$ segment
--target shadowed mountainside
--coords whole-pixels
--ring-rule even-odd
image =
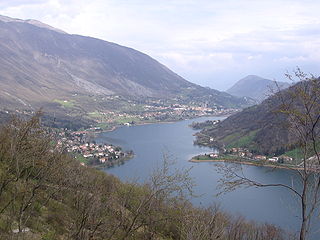
[[[295,148],[296,139],[293,134],[289,131],[289,127],[291,124],[289,120],[288,114],[284,114],[280,109],[287,101],[292,106],[303,109],[303,103],[298,94],[302,89],[306,89],[311,92],[315,89],[319,89],[320,79],[314,79],[314,81],[305,81],[299,82],[295,85],[281,91],[265,100],[260,104],[247,108],[240,112],[231,116],[210,128],[207,128],[198,133],[196,143],[201,145],[223,147],[229,148],[234,147],[242,147],[249,148],[251,151],[268,155],[278,155]],[[319,104],[319,100],[316,100],[317,104]]]

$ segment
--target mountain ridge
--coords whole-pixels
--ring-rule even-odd
[[[24,20],[0,17],[0,52],[2,56],[0,60],[1,71],[0,86],[0,95],[1,101],[7,104],[18,105],[25,107],[36,104],[38,106],[45,102],[51,102],[57,98],[64,98],[76,94],[119,95],[168,98],[168,97],[185,96],[191,98],[196,95],[207,95],[214,104],[227,105],[237,105],[246,104],[247,100],[234,97],[228,94],[213,89],[209,90],[186,80],[146,54],[130,48],[95,38],[66,33],[34,20]]]
[[[65,33],[65,34],[67,33],[59,29],[53,27],[47,24],[46,24],[34,19],[27,19],[25,20],[17,18],[13,18],[6,16],[0,15],[0,21],[7,22],[17,22],[26,23],[39,27],[55,31],[61,33]]]

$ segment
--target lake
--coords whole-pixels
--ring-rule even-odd
[[[190,174],[196,184],[195,190],[196,194],[201,196],[191,200],[197,206],[208,206],[214,203],[220,204],[221,208],[229,213],[241,215],[245,216],[247,219],[260,222],[266,222],[278,225],[285,229],[296,232],[299,227],[300,219],[300,207],[298,202],[290,192],[281,188],[242,188],[219,196],[215,196],[219,191],[217,187],[221,174],[217,172],[217,163],[192,163],[188,161],[192,156],[210,151],[210,149],[192,145],[195,138],[193,135],[196,131],[187,126],[194,121],[199,121],[223,119],[225,117],[205,117],[196,119],[183,121],[172,123],[162,123],[118,128],[114,131],[100,133],[96,140],[98,142],[110,143],[121,147],[126,150],[133,150],[135,154],[134,158],[128,161],[124,165],[104,170],[107,172],[116,176],[125,181],[135,180],[144,181],[157,166],[161,166],[163,159],[163,154],[169,154],[176,162],[175,167],[182,168],[188,168],[192,167]],[[272,170],[269,168],[243,165],[243,170],[246,176],[264,183],[289,183],[296,178],[290,171],[282,169]]]

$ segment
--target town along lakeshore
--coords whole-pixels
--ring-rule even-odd
[[[203,118],[188,120],[167,124],[153,124],[119,128],[114,131],[100,133],[95,140],[98,143],[106,143],[121,146],[123,150],[133,150],[135,154],[132,159],[119,167],[104,169],[107,172],[118,177],[124,181],[137,181],[143,183],[157,167],[161,166],[164,154],[171,157],[169,158],[175,162],[174,168],[185,169],[191,168],[190,172],[190,176],[194,179],[196,186],[194,190],[197,197],[190,199],[194,205],[204,207],[214,204],[219,204],[221,208],[233,214],[242,215],[251,220],[258,222],[265,222],[272,223],[294,232],[299,228],[299,220],[300,208],[295,198],[288,192],[282,189],[275,188],[269,189],[261,189],[253,188],[239,189],[233,192],[216,196],[219,191],[217,187],[222,176],[217,170],[217,167],[222,164],[232,164],[234,163],[214,162],[188,162],[192,157],[198,155],[203,155],[209,152],[215,152],[215,149],[194,145],[194,135],[197,131],[188,126],[195,121],[220,120],[224,117],[205,117]],[[290,185],[295,176],[291,172],[286,169],[275,168],[269,168],[262,166],[242,165],[242,169],[247,176],[260,181],[269,183],[282,182]]]
[[[226,149],[221,153],[217,150],[213,152],[209,153],[202,154],[194,156],[188,161],[193,162],[227,162],[241,164],[260,166],[277,168],[296,169],[301,169],[300,162],[298,159],[294,159],[288,156],[284,155],[275,157],[276,156],[268,156],[259,154],[255,154],[251,152],[245,148],[229,148],[231,149]],[[320,169],[314,169],[316,171]]]
[[[99,128],[93,128],[88,130],[82,131],[62,131],[57,134],[57,146],[62,147],[68,152],[73,155],[80,161],[82,165],[97,167],[101,168],[112,167],[124,164],[127,160],[131,159],[134,155],[133,151],[131,150],[124,151],[120,146],[116,146],[112,144],[98,143],[94,140],[95,136],[102,130]]]

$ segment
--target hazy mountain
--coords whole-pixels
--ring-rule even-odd
[[[235,83],[232,87],[227,90],[227,93],[240,97],[250,97],[259,101],[261,101],[265,99],[269,96],[280,87],[280,89],[284,89],[290,86],[290,84],[285,82],[277,82],[278,86],[277,86],[275,82],[271,80],[262,78],[258,76],[254,75],[250,75]]]
[[[36,103],[50,102],[54,99],[71,96],[77,94],[111,95],[161,97],[175,97],[181,95],[185,95],[189,97],[209,95],[210,99],[221,105],[237,105],[246,104],[246,100],[233,97],[226,93],[204,88],[187,81],[170,70],[166,67],[147,55],[133,49],[98,39],[76,35],[71,35],[35,20],[26,20],[14,19],[1,16],[0,21],[0,99],[3,106],[14,105],[28,106]]]

